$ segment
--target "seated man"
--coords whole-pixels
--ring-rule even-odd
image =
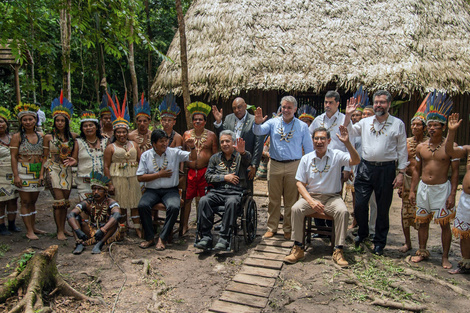
[[[90,179],[92,191],[92,196],[76,205],[68,215],[68,223],[74,231],[74,236],[76,240],[76,246],[73,254],[81,254],[85,248],[85,246],[95,244],[91,254],[96,254],[100,253],[102,248],[105,243],[111,243],[120,239],[120,233],[118,229],[118,221],[121,216],[119,204],[114,200],[108,196],[108,189],[107,184],[110,184],[110,179],[100,173],[93,171],[90,175]],[[82,212],[89,216],[89,221],[83,221],[80,215]]]
[[[202,238],[195,246],[200,249],[207,249],[212,247],[212,235],[211,230],[213,226],[215,209],[217,206],[224,205],[225,209],[220,230],[218,242],[213,250],[226,250],[230,240],[231,228],[236,220],[236,210],[242,200],[243,191],[248,188],[247,175],[247,169],[251,161],[251,154],[245,150],[245,141],[241,138],[236,139],[235,133],[229,130],[225,130],[220,133],[220,145],[222,151],[215,154],[210,158],[205,177],[208,184],[214,187],[204,196],[200,199],[198,210],[197,229]]]
[[[331,140],[329,131],[323,127],[318,127],[313,132],[314,151],[303,156],[300,162],[296,173],[297,187],[302,198],[297,201],[292,208],[292,221],[294,245],[290,255],[283,260],[287,263],[294,263],[304,258],[304,248],[302,244],[303,239],[304,217],[316,212],[323,213],[334,218],[335,232],[335,249],[333,255],[333,259],[339,266],[347,266],[348,264],[343,255],[343,246],[345,242],[349,217],[349,213],[344,202],[341,197],[340,193],[341,189],[341,167],[359,164],[360,158],[357,152],[351,144],[346,127],[340,126],[340,134],[336,134],[341,142],[346,146],[348,152],[334,149],[329,149],[328,146]]]
[[[191,152],[182,150],[177,148],[168,148],[168,136],[162,129],[155,129],[151,135],[151,139],[152,149],[145,151],[141,156],[139,166],[136,174],[139,182],[145,182],[145,191],[141,198],[138,207],[140,217],[144,233],[145,241],[140,244],[139,247],[145,249],[155,244],[154,233],[152,225],[152,212],[153,206],[159,203],[163,203],[166,208],[166,218],[156,246],[156,250],[165,250],[167,242],[178,216],[180,209],[180,196],[178,188],[179,178],[179,170],[180,162],[196,159],[195,142],[193,138],[187,138],[185,143],[191,150]]]

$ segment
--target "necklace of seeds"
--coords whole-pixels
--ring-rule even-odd
[[[376,130],[374,126],[374,119],[372,122],[370,130],[372,134],[377,136],[381,135],[385,133],[386,127],[387,127],[392,124],[388,122],[388,117],[387,119],[383,125],[379,130]]]
[[[444,139],[442,139],[440,144],[434,149],[433,150],[430,146],[430,141],[428,141],[428,149],[432,154],[433,157],[435,153],[435,152],[440,149],[443,143],[444,143]]]
[[[237,163],[236,160],[234,160],[228,171],[229,174],[235,173],[236,167],[237,167]],[[222,170],[226,171],[227,169],[227,167],[223,161],[222,160],[219,164],[219,165],[222,169]]]
[[[280,141],[286,140],[284,141],[289,142],[290,142],[291,137],[292,138],[295,131],[296,130],[293,130],[295,123],[295,119],[294,119],[292,124],[291,129],[286,135],[284,132],[283,125],[282,125],[284,121],[282,120],[281,119],[280,125],[277,131],[279,132],[277,133],[281,136]]]
[[[107,202],[107,199],[106,199],[100,204],[99,204],[94,201],[93,200],[94,205],[93,207],[94,213],[94,218],[96,223],[98,224],[103,221],[105,221],[107,214],[107,210],[105,210]]]
[[[155,172],[159,172],[161,170],[166,169],[166,168],[168,164],[168,160],[166,154],[167,153],[163,153],[164,159],[163,158],[163,163],[161,167],[159,167],[157,163],[157,159],[155,158],[153,159],[153,163]]]
[[[330,165],[328,164],[329,160],[329,158],[327,155],[327,159],[324,167],[323,170],[319,170],[316,165],[316,158],[313,158],[312,167],[312,171],[314,174],[319,173],[320,173],[320,178],[322,178],[322,174],[328,172],[330,168]]]
[[[204,144],[207,140],[207,134],[208,134],[206,129],[204,129],[203,133],[199,136],[196,135],[194,129],[192,129],[191,132],[191,137],[193,140],[194,138],[195,144],[196,151],[198,156],[201,151],[202,151]]]
[[[328,130],[326,131],[331,132],[332,129],[337,125],[336,120],[337,120],[337,116],[336,116],[332,124],[333,125],[329,125],[331,126],[326,129]],[[321,127],[322,127],[326,128],[325,125],[325,121],[326,113],[323,117],[323,122],[322,120]]]

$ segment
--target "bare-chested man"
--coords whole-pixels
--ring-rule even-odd
[[[100,112],[101,134],[106,138],[112,138],[113,136],[113,130],[111,114],[111,110],[109,106],[108,105],[108,99],[107,94],[104,94],[99,108]]]
[[[181,148],[183,145],[183,139],[180,134],[173,130],[173,128],[176,122],[176,119],[180,112],[180,108],[176,103],[174,96],[170,92],[170,94],[166,96],[162,102],[159,107],[160,115],[160,122],[169,140],[168,147],[175,148]]]
[[[416,222],[419,223],[418,237],[419,241],[419,248],[411,260],[416,263],[429,258],[430,254],[426,248],[429,232],[429,224],[434,215],[435,222],[440,224],[442,233],[441,238],[443,250],[442,259],[442,266],[445,268],[453,268],[448,258],[451,241],[451,236],[450,221],[455,215],[455,199],[458,182],[458,173],[459,159],[451,160],[451,157],[445,153],[443,131],[444,133],[447,117],[446,112],[450,112],[453,103],[445,102],[445,95],[435,94],[428,98],[428,108],[434,108],[426,115],[427,127],[430,139],[418,145],[416,149],[416,165],[413,170],[409,199],[410,203],[417,206],[416,217]],[[448,179],[449,166],[453,169],[450,182]],[[418,189],[416,193],[414,190],[418,184]],[[437,98],[442,101],[436,101]],[[418,180],[421,175],[421,181]]]
[[[150,140],[151,133],[149,130],[150,119],[151,120],[150,116],[143,114],[141,114],[136,116],[137,129],[136,129],[129,133],[129,137],[128,137],[130,141],[135,141],[138,145],[141,151],[144,152],[152,148]]]
[[[186,188],[186,198],[184,212],[183,234],[187,232],[189,227],[189,218],[191,209],[192,199],[196,197],[201,197],[205,195],[205,189],[208,185],[205,179],[205,174],[210,157],[218,151],[217,137],[214,132],[205,129],[207,117],[211,110],[210,106],[201,102],[195,102],[188,105],[188,110],[191,114],[194,128],[185,132],[183,136],[183,141],[185,142],[190,138],[194,139],[197,156],[196,161],[188,161],[187,165],[189,169],[188,172]],[[188,151],[191,149],[185,145],[183,145],[183,149]]]
[[[416,164],[416,149],[419,144],[429,139],[425,134],[426,128],[426,117],[424,113],[426,106],[426,98],[423,102],[414,116],[411,120],[411,128],[413,136],[408,138],[407,139],[408,160],[409,164],[404,175],[404,182],[402,188],[398,190],[398,194],[402,199],[402,204],[401,217],[403,233],[405,238],[405,244],[398,250],[403,253],[404,253],[410,250],[412,247],[410,236],[410,227],[413,226],[416,230],[418,226],[415,221],[416,217],[416,206],[412,205],[409,200],[409,194],[411,183],[413,170]]]
[[[462,147],[455,148],[454,143],[455,135],[458,128],[461,124],[462,120],[459,120],[459,113],[454,113],[449,117],[448,126],[448,133],[445,148],[446,153],[453,158],[466,158],[467,160],[466,173],[462,183],[463,191],[460,197],[452,231],[455,237],[460,238],[460,247],[462,258],[456,269],[449,271],[450,274],[470,273],[470,145],[466,145]]]

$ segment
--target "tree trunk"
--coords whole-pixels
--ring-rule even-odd
[[[65,95],[69,101],[72,101],[71,96],[71,81],[70,70],[71,66],[70,61],[70,55],[71,49],[70,45],[71,39],[71,17],[70,13],[71,7],[71,0],[63,0],[63,6],[60,10],[60,32],[61,36],[62,56],[63,82],[63,90]]]
[[[153,63],[153,57],[151,49],[148,49],[147,64],[148,83],[148,87],[147,94],[149,99],[150,97],[150,92],[153,81],[153,77],[152,72],[153,71],[152,67]],[[147,21],[147,35],[150,41],[153,41],[153,37],[151,28],[150,23],[150,16],[149,1],[145,0],[146,15]]]
[[[131,18],[129,22],[129,28],[130,34],[129,34],[131,39],[129,42],[129,54],[128,59],[130,71],[131,80],[132,88],[132,106],[130,105],[128,106],[131,117],[133,117],[133,106],[137,103],[139,98],[138,95],[138,85],[136,72],[135,68],[134,47],[133,37],[134,35],[134,22],[132,18]]]
[[[187,53],[186,42],[185,29],[184,18],[182,9],[181,0],[176,0],[176,7],[178,22],[180,38],[180,43],[181,55],[180,53],[181,61],[181,68],[182,72],[181,79],[183,96],[185,116],[186,116],[187,128],[192,128],[192,123],[191,116],[187,108],[191,101],[190,99],[189,88],[188,68]]]
[[[95,13],[95,16],[96,40],[95,44],[97,56],[98,78],[98,87],[99,91],[97,93],[97,102],[100,103],[102,95],[106,94],[107,86],[104,53],[102,44],[98,41],[99,33],[101,32],[100,25],[100,18],[99,13]]]
[[[18,289],[24,287],[26,290],[23,297],[8,313],[21,312],[31,313],[41,311],[50,311],[50,308],[44,307],[42,297],[43,292],[48,287],[53,294],[58,292],[76,299],[89,301],[95,303],[102,303],[97,299],[91,298],[77,291],[62,279],[57,269],[56,263],[58,246],[54,244],[42,252],[34,255],[27,263],[23,270],[16,269],[13,276],[10,276],[8,281],[4,283],[0,290],[0,302],[3,302],[17,292]]]

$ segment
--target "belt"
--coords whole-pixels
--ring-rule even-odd
[[[362,159],[363,162],[368,165],[375,166],[379,167],[382,166],[394,165],[396,161],[377,162],[373,162]]]
[[[289,163],[294,162],[299,160],[301,159],[286,160],[281,160],[271,159],[274,161],[281,163]]]

